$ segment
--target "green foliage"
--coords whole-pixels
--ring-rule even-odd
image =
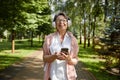
[[[15,56],[12,56],[3,54],[1,55],[0,53],[0,70],[5,69],[5,68],[19,60],[20,60],[20,58]]]
[[[36,29],[38,26],[43,24],[44,23],[48,23],[48,21],[50,18],[49,13],[50,15],[50,11],[49,7],[48,2],[47,0],[0,0],[0,21],[2,25],[0,25],[2,27],[5,29],[11,30],[15,29],[13,30],[26,29]]]
[[[103,13],[103,11],[99,3],[95,4],[92,11],[92,15],[96,16],[94,17],[99,17],[101,13],[102,15]]]
[[[119,69],[120,61],[120,56],[119,58],[120,54],[120,29],[119,24],[120,26],[120,20],[118,19],[119,20],[115,19],[118,21],[111,21],[111,23],[108,28],[107,26],[104,32],[104,37],[101,38],[101,42],[104,44],[103,48],[100,48],[105,52],[103,52],[99,51],[100,54],[105,55],[106,59],[106,65],[105,65],[107,69],[110,69],[110,71],[112,67],[118,67]],[[106,48],[105,50],[104,48],[105,46]]]
[[[103,16],[104,14],[103,11],[104,11],[103,8],[100,3],[102,3],[102,1],[101,0],[76,0],[74,1],[74,0],[67,0],[62,2],[62,1],[59,1],[57,0],[56,2],[55,0],[50,0],[52,4],[51,5],[53,4],[54,7],[54,10],[53,13],[57,11],[63,11],[66,12],[67,15],[70,17],[71,20],[72,20],[72,26],[70,27],[70,29],[72,32],[77,33],[78,36],[80,36],[80,32],[82,32],[82,35],[84,35],[85,32],[87,34],[87,33],[90,34],[89,36],[91,37],[94,37],[94,36],[92,36],[92,30],[94,29],[92,28],[93,26],[92,26],[92,22],[94,22],[95,20],[93,21],[94,18],[97,17],[96,19],[96,23],[95,23],[95,31],[97,31],[97,33],[95,33],[95,35],[98,35],[98,33],[100,33],[101,30],[104,28],[102,23],[102,19],[104,16]],[[100,27],[101,28],[101,30],[98,30],[98,28],[96,28],[96,27]],[[98,26],[96,26],[97,24],[101,24],[101,25]],[[84,32],[85,29],[83,28],[86,27],[86,31]],[[85,23],[85,26],[84,26],[84,23]],[[86,38],[88,35],[86,35]],[[55,4],[57,4],[56,6]],[[102,29],[101,27],[103,27]],[[91,16],[89,17],[89,16]],[[83,24],[83,25],[82,24]],[[101,26],[102,25],[102,26]]]
[[[93,73],[93,74],[97,79],[98,80],[119,80],[119,76],[113,75],[106,72],[105,69],[104,65],[105,63],[105,59],[100,58],[100,57],[97,52],[93,51],[93,49],[91,47],[87,48],[86,49],[82,47],[83,45],[80,46],[79,55],[78,54],[80,61],[82,61],[84,64],[87,70]]]
[[[50,26],[50,24],[44,24],[40,26],[38,26],[38,30],[39,34],[45,34],[46,35],[52,33],[54,31],[53,27]]]
[[[101,48],[102,51],[100,51],[98,52],[102,55],[105,55],[106,61],[106,65],[105,63],[106,69],[107,69],[111,71],[113,67],[116,68],[118,68],[119,69],[119,73],[120,75],[120,65],[119,67],[120,63],[120,18],[119,9],[120,9],[119,5],[119,1],[115,0],[117,1],[108,2],[107,0],[107,3],[110,3],[106,5],[105,8],[106,12],[107,12],[105,16],[107,17],[105,17],[106,25],[108,26],[105,26],[104,35],[101,39],[102,44],[104,44]],[[112,2],[115,2],[115,4],[116,5],[112,5]],[[113,6],[116,8],[114,9],[113,10]]]
[[[14,54],[12,53],[11,52],[11,43],[9,42],[3,41],[5,42],[0,42],[0,70],[4,69],[9,66],[16,62],[18,62],[22,60],[22,59],[28,55],[29,55],[36,50],[37,50],[41,47],[42,43],[39,43],[39,41],[35,39],[34,40],[34,47],[30,47],[30,42],[28,40],[24,39],[25,40],[16,40],[16,50]]]

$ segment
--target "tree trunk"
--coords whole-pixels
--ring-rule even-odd
[[[92,42],[93,46],[92,46],[94,50],[95,46],[95,28],[96,24],[95,26],[96,21],[96,17],[94,15],[94,20],[93,31],[93,37]]]
[[[84,31],[84,46],[82,47],[86,48],[86,31],[85,18],[86,18],[85,13],[85,9],[83,9],[84,21],[83,29],[84,27],[83,31],[84,29],[83,33]]]
[[[31,43],[31,47],[33,47],[33,31],[31,31],[31,41],[30,39]]]
[[[40,33],[38,36],[39,38],[39,42],[40,44],[41,38]]]
[[[2,38],[0,34],[0,42],[2,42]]]
[[[15,32],[16,31],[12,30],[12,53],[16,52],[15,51],[15,41],[14,40],[15,36]]]
[[[88,33],[88,47],[90,47],[90,35]]]
[[[84,18],[84,48],[86,48],[86,29],[85,20],[85,16]]]
[[[82,34],[81,23],[80,26],[80,44],[82,44]]]
[[[84,20],[84,48],[86,48],[86,30],[85,19]]]
[[[89,25],[88,29],[89,27],[88,34],[88,47],[90,47],[90,33],[91,21],[90,14],[89,16]]]

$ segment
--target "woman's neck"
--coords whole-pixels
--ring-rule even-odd
[[[66,31],[58,31],[61,44],[63,42],[65,34],[66,34]]]
[[[59,31],[60,38],[61,36],[63,38],[66,33],[66,31]]]

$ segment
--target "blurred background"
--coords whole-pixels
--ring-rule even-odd
[[[78,40],[78,42],[81,48],[80,51],[83,49],[90,48],[92,53],[94,50],[96,54],[97,52],[97,56],[104,61],[104,65],[103,63],[101,68],[112,72],[112,74],[119,75],[120,77],[120,0],[0,0],[0,56],[2,56],[0,66],[1,64],[0,69],[3,69],[10,64],[15,63],[13,62],[12,62],[3,66],[2,61],[5,63],[5,61],[3,58],[3,54],[5,57],[7,56],[14,53],[14,55],[21,56],[21,55],[17,53],[21,53],[23,57],[23,55],[25,55],[33,50],[33,51],[42,47],[44,40],[45,36],[51,33],[55,30],[52,26],[52,24],[53,16],[58,12],[62,11],[66,13],[69,17],[71,19],[72,23],[71,27],[69,27],[69,29],[75,36]],[[83,57],[82,52],[80,52],[79,57]],[[85,61],[83,58],[83,63]],[[104,80],[106,79],[102,79],[100,80]],[[111,80],[115,80],[117,79],[113,79]]]

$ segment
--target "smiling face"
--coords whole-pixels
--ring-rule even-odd
[[[67,20],[63,15],[59,15],[56,19],[55,24],[56,22],[56,27],[58,31],[66,31],[67,29],[68,24]]]

